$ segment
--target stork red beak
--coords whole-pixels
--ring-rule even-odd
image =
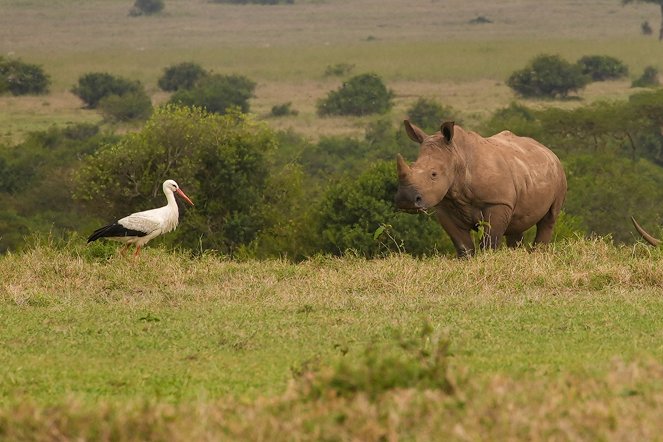
[[[191,205],[194,206],[194,204],[190,199],[182,190],[178,188],[178,189],[175,190],[175,192]]]

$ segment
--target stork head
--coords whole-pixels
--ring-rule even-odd
[[[177,195],[181,197],[188,203],[193,206],[194,204],[189,198],[179,187],[177,183],[173,180],[168,179],[163,184],[163,189],[164,193],[170,192]]]

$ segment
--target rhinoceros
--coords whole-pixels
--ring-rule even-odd
[[[555,224],[566,196],[567,182],[561,162],[551,150],[533,139],[515,135],[507,130],[487,138],[449,122],[442,123],[439,132],[429,135],[406,119],[404,123],[408,137],[420,144],[419,157],[410,167],[399,153],[397,163],[399,184],[395,199],[396,208],[410,212],[431,211],[450,237],[459,257],[471,255],[476,251],[469,231],[483,228],[484,234],[480,243],[481,248],[497,248],[504,235],[509,248],[522,244],[524,232],[533,225],[537,226],[534,244],[550,242]]]
[[[632,222],[634,226],[640,235],[650,244],[654,246],[659,246],[657,245],[661,244],[661,240],[658,239],[654,237],[644,230],[635,219],[634,217],[631,217]]]

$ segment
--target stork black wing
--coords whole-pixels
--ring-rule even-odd
[[[116,222],[100,228],[94,231],[89,237],[87,241],[88,243],[96,240],[103,237],[125,237],[127,236],[142,237],[147,235],[147,232],[129,229]]]

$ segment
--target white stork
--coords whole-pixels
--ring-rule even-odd
[[[89,237],[87,241],[89,243],[98,239],[104,237],[125,243],[123,252],[132,244],[136,245],[135,257],[139,254],[141,247],[154,238],[161,234],[174,230],[178,224],[179,213],[175,195],[177,194],[190,204],[194,205],[187,195],[182,191],[174,180],[166,180],[162,186],[168,204],[159,208],[134,213],[115,222],[95,230]]]

